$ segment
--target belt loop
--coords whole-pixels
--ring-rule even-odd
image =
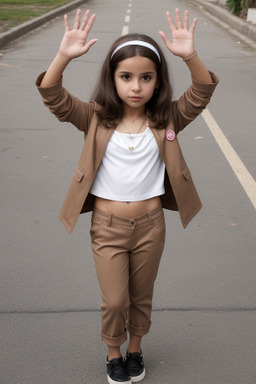
[[[111,212],[108,216],[108,220],[107,227],[111,227],[112,223],[112,215]]]
[[[148,214],[149,223],[152,225],[153,223],[153,219],[151,213],[151,212],[146,213]]]

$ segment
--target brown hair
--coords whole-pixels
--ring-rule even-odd
[[[123,116],[123,107],[122,102],[115,89],[114,82],[114,74],[119,62],[137,55],[148,58],[154,62],[157,73],[157,92],[154,93],[151,99],[147,102],[146,107],[147,115],[152,122],[154,127],[160,129],[166,127],[172,115],[172,89],[169,80],[169,76],[167,63],[161,49],[155,41],[147,35],[139,34],[129,34],[119,38],[114,42],[107,55],[102,67],[98,83],[91,98],[102,107],[97,113],[100,122],[107,127],[111,127],[116,126]],[[112,58],[113,51],[121,44],[131,40],[140,40],[152,44],[158,51],[161,59],[161,63],[155,53],[150,49],[146,47],[137,45],[126,46],[119,49]]]

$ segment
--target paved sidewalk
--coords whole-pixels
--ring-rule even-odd
[[[200,7],[200,8],[204,10],[207,15],[212,18],[230,32],[238,36],[241,40],[245,41],[248,45],[252,45],[256,49],[256,26],[232,14],[229,10],[224,7],[226,0],[192,0],[193,3],[197,3]]]
[[[224,28],[231,27],[230,32],[233,33],[238,34],[240,38],[250,45],[256,48],[256,26],[249,23],[235,16],[223,7],[227,0],[191,0],[207,13],[209,17],[218,18],[215,20],[220,22]],[[29,32],[41,26],[47,22],[76,8],[81,6],[85,6],[86,0],[76,0],[76,1],[58,8],[46,14],[15,27],[4,33],[0,33],[0,49],[15,40],[20,38]]]

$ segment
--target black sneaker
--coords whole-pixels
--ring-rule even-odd
[[[120,358],[114,358],[109,361],[107,357],[107,379],[109,384],[132,384],[131,380],[129,376],[126,371],[124,362],[122,357]]]
[[[144,379],[145,375],[145,371],[142,353],[134,352],[136,353],[130,353],[126,355],[125,360],[125,365],[127,373],[130,377],[132,383],[136,383],[139,382]]]

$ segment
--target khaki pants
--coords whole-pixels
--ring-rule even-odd
[[[102,298],[102,340],[111,347],[119,346],[125,342],[127,338],[126,329],[134,335],[142,336],[149,332],[151,321],[152,300],[154,284],[165,242],[165,221],[162,207],[159,207],[137,218],[123,218],[97,209],[93,211],[91,231],[92,248],[99,285]]]

